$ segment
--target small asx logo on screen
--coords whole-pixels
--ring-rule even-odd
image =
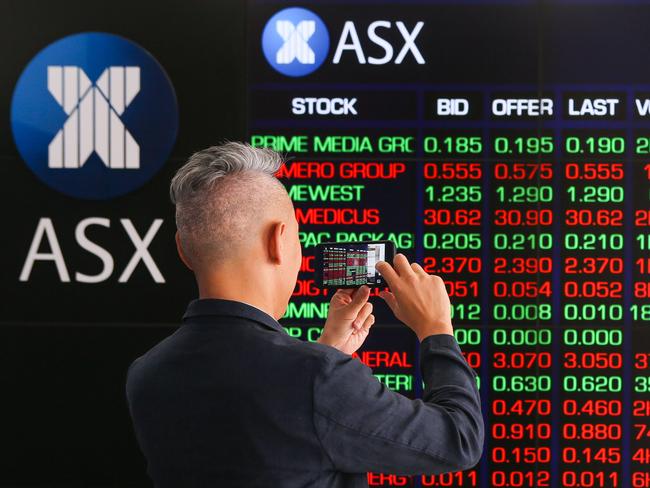
[[[38,53],[22,72],[14,91],[11,109],[11,123],[16,146],[23,159],[38,178],[53,189],[75,198],[105,200],[133,191],[153,177],[166,161],[174,144],[178,127],[178,112],[175,91],[165,71],[147,51],[129,40],[113,34],[92,32],[71,35],[54,42]]]
[[[277,71],[285,75],[296,77],[307,75],[319,68],[326,58],[329,50],[329,34],[327,28],[319,16],[307,9],[296,7],[281,10],[271,17],[264,28],[262,35],[262,48],[265,56],[270,65]]]
[[[317,70],[327,58],[330,46],[330,34],[322,19],[312,11],[297,7],[280,10],[267,21],[262,33],[262,50],[267,61],[273,69],[282,74],[293,77],[305,76]],[[415,42],[426,23],[417,20],[411,29],[402,21],[376,20],[365,26],[365,36],[360,36],[357,24],[352,20],[346,20],[341,30],[331,62],[336,65],[344,61],[363,65],[367,64],[372,65],[400,64],[411,57],[416,64],[423,65],[427,62]],[[368,48],[375,54],[382,53],[381,57],[365,54]]]

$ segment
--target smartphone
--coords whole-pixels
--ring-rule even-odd
[[[391,241],[359,241],[355,242],[327,242],[318,244],[316,249],[315,264],[318,285],[322,288],[353,288],[365,285],[372,287],[388,287],[387,283],[375,268],[375,263],[379,261],[385,261],[392,264],[395,253],[395,244]]]

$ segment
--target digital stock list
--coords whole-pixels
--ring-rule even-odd
[[[589,7],[569,2],[540,7],[539,2],[386,4],[317,2],[287,20],[321,64],[307,74],[285,73],[267,53],[264,33],[282,18],[283,5],[251,1],[249,35],[249,140],[254,146],[274,148],[288,155],[288,161],[278,174],[294,202],[303,250],[303,262],[293,298],[282,321],[288,333],[304,340],[316,340],[327,315],[328,293],[315,285],[313,256],[317,242],[392,239],[398,251],[444,279],[451,299],[455,334],[469,364],[478,372],[486,429],[485,452],[478,466],[462,472],[412,476],[389,473],[368,473],[369,486],[548,487],[650,487],[650,73],[643,36],[630,27],[650,18],[650,7],[631,2],[601,3]],[[377,321],[364,347],[355,354],[389,388],[414,399],[422,393],[416,335],[395,320],[373,290]],[[290,63],[310,65],[299,44]],[[290,51],[291,34],[284,33],[276,47]],[[318,28],[328,30],[327,55],[318,34]],[[318,17],[310,34],[309,14]],[[606,24],[608,40],[600,38]]]

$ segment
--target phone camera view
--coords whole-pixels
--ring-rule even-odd
[[[383,280],[375,267],[376,262],[386,259],[386,244],[382,243],[365,244],[358,243],[354,244],[339,244],[328,246],[323,249],[322,260],[323,286],[355,286],[379,284],[384,284]]]

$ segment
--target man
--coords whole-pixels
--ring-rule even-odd
[[[194,153],[171,181],[171,197],[176,206],[177,245],[180,258],[195,274],[200,297],[189,304],[180,328],[132,364],[127,377],[127,396],[137,438],[148,463],[148,472],[157,487],[367,487],[366,471],[419,475],[472,468],[481,456],[484,432],[475,372],[467,365],[453,336],[449,299],[442,280],[398,254],[392,266],[384,261],[376,264],[391,290],[380,294],[398,318],[414,331],[420,341],[420,365],[425,385],[423,399],[411,400],[379,383],[368,367],[349,355],[361,346],[374,322],[368,287],[338,290],[331,299],[330,311],[320,338],[313,344],[290,337],[277,321],[284,314],[295,285],[302,257],[293,205],[282,183],[273,176],[284,161],[276,152],[233,142]]]

